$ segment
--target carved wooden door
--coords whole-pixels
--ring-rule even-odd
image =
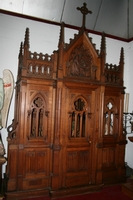
[[[24,162],[25,164],[23,168],[24,177],[23,182],[23,189],[31,188],[42,188],[49,187],[50,185],[50,165],[52,165],[51,151],[52,125],[52,119],[51,121],[52,116],[53,96],[52,97],[53,92],[53,88],[52,86],[48,86],[43,83],[44,82],[38,81],[38,83],[34,84],[28,84],[28,89],[26,99],[25,125],[25,146],[23,154],[24,154]]]
[[[62,175],[61,173],[62,178],[61,187],[67,187],[67,188],[75,186],[87,185],[93,183],[94,177],[92,181],[92,167],[94,171],[94,157],[93,159],[94,152],[92,152],[93,145],[94,123],[93,115],[92,115],[94,108],[95,89],[92,90],[89,85],[81,83],[75,83],[65,82],[65,88],[63,94],[62,110],[63,110],[62,114],[62,118],[64,118],[62,122],[62,127],[61,144],[62,148],[61,155],[61,164],[60,162],[61,167]]]

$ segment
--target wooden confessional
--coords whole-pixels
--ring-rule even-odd
[[[8,179],[6,197],[10,199],[43,195],[50,194],[51,198],[63,195],[69,195],[97,190],[104,184],[111,184],[125,181],[125,165],[124,160],[126,140],[123,130],[123,101],[124,93],[123,78],[124,58],[123,47],[120,53],[120,60],[118,65],[110,64],[106,63],[106,45],[104,32],[101,39],[101,47],[100,51],[96,50],[91,38],[89,37],[85,28],[85,13],[83,16],[83,24],[78,34],[75,34],[73,39],[71,39],[69,44],[64,43],[64,24],[62,23],[61,27],[58,50],[54,51],[52,55],[33,53],[29,51],[29,28],[26,29],[25,39],[20,48],[18,68],[18,73],[16,85],[15,110],[13,123],[8,128],[8,161],[6,173]]]

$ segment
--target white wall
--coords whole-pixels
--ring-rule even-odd
[[[26,27],[29,27],[30,31],[30,49],[33,53],[34,51],[39,52],[51,54],[55,50],[57,50],[58,44],[59,39],[60,27],[56,26],[24,19],[3,14],[0,14],[0,72],[0,77],[4,77],[2,73],[4,69],[9,69],[13,73],[15,81],[17,76],[18,58],[19,50],[21,41],[24,41],[24,38]],[[130,102],[129,107],[130,111],[133,111],[133,104],[132,106],[133,101],[132,80],[133,69],[132,64],[133,58],[132,53],[133,55],[133,43],[127,43],[107,38],[106,37],[107,57],[106,62],[114,64],[119,64],[120,52],[121,47],[124,47],[125,57],[125,66],[124,83],[127,88],[126,91],[130,92]],[[131,156],[131,152],[133,152],[133,144],[129,144],[131,143],[130,141],[126,147],[126,155],[125,160],[129,165],[129,166],[133,168],[133,156]],[[9,114],[7,126],[11,125],[14,115],[14,94],[12,100],[10,109]],[[78,33],[75,30],[65,29],[65,38],[67,43],[69,42],[69,38],[73,38],[74,33]],[[90,34],[93,39],[93,43],[96,43],[96,48],[100,50],[101,37],[96,35]],[[6,140],[7,136],[7,130],[2,128],[1,132],[4,144],[7,152],[7,144]],[[3,173],[5,170],[5,166],[3,166]]]

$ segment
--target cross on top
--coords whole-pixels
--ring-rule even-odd
[[[85,18],[88,13],[92,14],[92,11],[88,10],[89,9],[85,6],[88,4],[84,3],[83,2],[83,6],[80,8],[81,7],[77,7],[77,10],[80,10],[83,15],[82,27],[85,28]]]

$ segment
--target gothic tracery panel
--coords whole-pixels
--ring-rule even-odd
[[[38,94],[32,101],[31,105],[31,109],[28,112],[29,128],[29,132],[28,137],[31,138],[42,138],[47,139],[48,135],[48,117],[49,111],[45,110],[48,108],[46,108],[46,104],[44,98],[40,95]]]
[[[104,135],[114,135],[117,131],[118,124],[118,120],[116,111],[117,109],[116,103],[111,97],[109,100],[108,98],[105,102],[105,107],[104,122]]]
[[[70,114],[70,119],[71,117],[70,123],[70,127],[71,137],[85,137],[86,135],[87,118],[87,105],[84,99],[80,97],[76,99],[73,103],[73,108],[71,113]]]

